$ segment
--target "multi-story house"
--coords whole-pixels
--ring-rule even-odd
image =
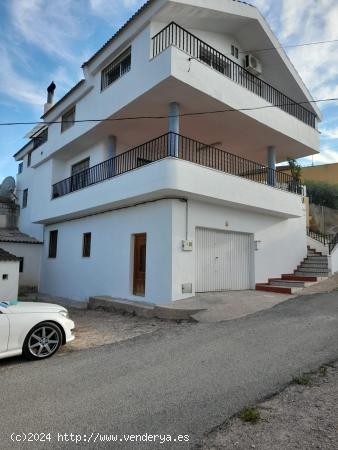
[[[319,152],[319,136],[317,125],[321,115],[308,90],[259,11],[246,3],[233,0],[150,0],[83,65],[84,78],[56,103],[52,104],[54,86],[49,86],[49,98],[42,117],[44,124],[35,129],[28,144],[16,153],[15,158],[23,164],[17,182],[22,207],[20,225],[22,231],[44,240],[40,282],[40,292],[81,300],[94,295],[108,295],[120,298],[165,303],[191,296],[196,292],[255,288],[255,284],[294,270],[307,253],[305,210],[301,186],[290,176],[275,170],[275,163]]]

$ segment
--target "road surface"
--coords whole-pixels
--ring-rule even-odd
[[[1,413],[0,445],[2,449],[134,448],[147,449],[172,448],[196,448],[203,434],[221,423],[243,407],[276,392],[295,376],[338,358],[338,290],[332,293],[291,299],[272,308],[241,319],[213,324],[188,324],[173,328],[164,329],[124,342],[60,355],[43,362],[24,362],[21,358],[0,361]],[[130,435],[142,435],[144,440],[150,435],[162,435],[153,442],[135,442]],[[117,435],[118,442],[100,442],[106,435]],[[185,437],[189,435],[189,442],[177,442]],[[30,437],[33,442],[23,442],[24,436]],[[35,442],[47,437],[47,442]],[[165,437],[172,440],[162,444]]]

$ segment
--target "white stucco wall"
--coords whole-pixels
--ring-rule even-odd
[[[182,239],[185,239],[186,215],[186,205],[184,201],[167,199],[139,206],[47,226],[45,234],[45,244],[42,265],[40,291],[62,297],[84,300],[93,295],[110,295],[114,297],[148,301],[162,304],[192,295],[182,293],[182,283],[192,283],[195,287],[195,227],[202,227],[251,233],[259,243],[258,250],[254,252],[254,260],[252,278],[252,289],[257,282],[266,282],[269,277],[278,277],[283,273],[292,273],[306,254],[305,214],[301,217],[288,219],[195,201],[188,201],[188,238],[193,240],[194,250],[190,252],[183,252],[181,248]],[[132,234],[147,232],[147,258],[146,293],[145,297],[132,296]],[[48,259],[49,230],[58,229],[58,250],[56,259]],[[86,232],[92,232],[92,249],[90,258],[82,258],[82,234]]]
[[[24,263],[23,272],[19,274],[19,286],[35,287],[39,286],[40,271],[41,261],[41,257],[43,246],[42,244],[13,243],[12,243],[1,243],[1,248],[18,257],[24,257]]]
[[[18,297],[19,275],[19,261],[0,261],[0,301],[16,300]],[[3,280],[3,275],[7,275],[8,279]]]
[[[35,200],[31,207],[31,216],[34,221],[57,221],[64,218],[104,209],[113,208],[127,202],[135,203],[141,201],[163,197],[164,193],[168,196],[194,196],[206,200],[211,199],[243,208],[256,209],[265,213],[288,216],[299,216],[303,214],[304,207],[301,196],[259,183],[211,169],[187,161],[168,158],[147,165],[126,173],[52,200],[50,190],[40,188],[39,184],[47,186],[50,179],[52,167],[52,159],[37,169],[39,183],[35,184]]]
[[[338,272],[338,246],[336,246],[334,250],[332,252],[328,259],[329,268],[331,272],[331,274]]]
[[[140,206],[102,214],[78,220],[47,226],[45,230],[45,242],[42,261],[40,292],[47,293],[77,300],[84,300],[93,295],[110,295],[116,297],[164,303],[171,297],[171,204],[170,200],[167,200]],[[137,233],[147,233],[147,248],[146,263],[147,267],[146,292],[146,297],[136,297],[132,295],[132,270],[133,264],[132,235]],[[49,230],[58,229],[58,237],[57,256],[54,260],[48,257]],[[91,254],[89,258],[82,258],[82,235],[86,232],[92,232]]]
[[[284,219],[265,214],[257,213],[195,201],[188,201],[188,239],[193,239],[193,252],[185,252],[181,251],[181,242],[185,237],[186,218],[185,203],[175,201],[173,207],[173,240],[172,245],[173,253],[172,257],[173,277],[173,300],[179,299],[183,297],[189,297],[189,294],[182,295],[181,288],[183,283],[192,283],[194,292],[195,282],[195,253],[196,249],[195,242],[196,227],[204,227],[218,230],[242,232],[252,234],[255,241],[258,241],[258,250],[254,251],[254,263],[251,288],[255,288],[255,283],[266,282],[272,277],[279,277],[284,273],[292,273],[307,254],[305,211],[302,217],[290,219]]]
[[[43,235],[43,226],[33,223],[31,215],[32,209],[32,203],[38,200],[34,193],[34,188],[37,183],[35,170],[31,167],[27,167],[27,160],[28,156],[26,155],[23,160],[23,170],[21,174],[17,174],[16,183],[16,195],[18,199],[18,203],[20,206],[20,211],[18,224],[20,231],[25,233],[40,240],[42,239]],[[22,204],[23,194],[24,189],[28,189],[28,200],[26,208],[22,208]],[[41,183],[39,187],[41,190]]]

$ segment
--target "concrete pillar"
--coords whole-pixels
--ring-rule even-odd
[[[180,130],[179,103],[173,102],[169,104],[168,132],[169,130],[169,154],[175,157],[179,157],[179,134]]]
[[[268,183],[271,187],[276,185],[276,172],[275,174],[276,166],[276,150],[274,146],[268,146],[267,148],[267,152],[268,172]]]

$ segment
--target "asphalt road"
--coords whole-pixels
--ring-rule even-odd
[[[272,308],[241,319],[213,324],[184,325],[176,330],[166,329],[125,342],[61,355],[44,362],[24,363],[21,359],[0,361],[0,404],[1,410],[0,449],[131,448],[153,449],[168,448],[195,448],[203,434],[219,424],[246,405],[270,395],[278,390],[295,376],[338,358],[338,291],[333,293],[292,299]],[[88,442],[92,433],[112,434],[119,434],[119,438],[125,434],[153,434],[170,435],[173,440],[180,434],[190,436],[189,443],[170,442],[166,444],[131,442],[100,443]],[[40,443],[36,442],[15,443],[10,441],[12,432],[21,437],[23,432],[50,433],[51,442]],[[82,442],[62,442],[60,436],[66,432],[81,435]],[[34,440],[39,436],[27,435]]]

